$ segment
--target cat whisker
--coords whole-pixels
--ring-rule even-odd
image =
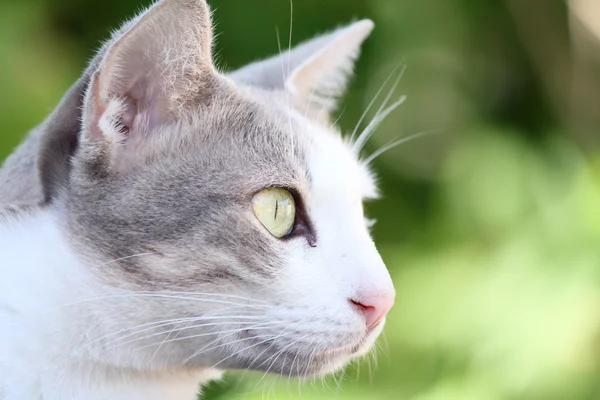
[[[173,299],[178,300],[191,300],[204,302],[218,304],[225,304],[238,306],[242,306],[252,308],[260,308],[271,307],[267,305],[254,305],[242,304],[223,300],[205,299],[195,297],[161,294],[152,293],[154,294],[138,294],[138,296],[150,297],[161,298]]]
[[[378,90],[359,119],[349,139],[350,143],[353,143],[356,135],[362,123],[373,106],[379,97],[385,87],[392,77],[398,70],[402,65],[400,62],[390,73]]]
[[[304,376],[307,376],[310,367],[317,350],[316,348],[313,348],[309,356],[307,364],[305,369]]]
[[[386,335],[384,330],[380,336],[377,341],[377,343],[381,348],[381,350],[385,357],[387,362],[387,366],[391,368],[391,362],[389,342]]]
[[[322,379],[321,381],[322,389],[325,390],[330,391],[331,393],[331,388],[329,386],[329,384],[328,384],[326,379]]]
[[[342,388],[341,387],[343,383],[346,376],[346,372],[348,368],[348,365],[346,365],[341,369],[340,373],[340,377],[338,385],[338,390]]]
[[[139,347],[135,350],[141,350],[157,346],[161,346],[168,343],[179,341],[188,340],[201,337],[212,336],[217,336],[219,337],[209,343],[198,352],[199,355],[203,351],[213,350],[211,349],[206,350],[206,348],[218,342],[224,338],[234,335],[237,333],[247,330],[251,330],[258,329],[262,327],[274,324],[273,322],[268,322],[257,324],[254,322],[249,322],[247,326],[239,328],[225,330],[212,332],[207,332],[200,334],[190,335],[183,337],[176,337],[172,339],[145,345]],[[106,349],[103,349],[103,351],[113,350],[122,346],[131,344],[150,337],[164,334],[168,331],[163,331],[156,334],[149,335],[141,338],[137,338],[123,343],[118,343],[110,348]],[[177,334],[178,334],[187,329],[198,328],[206,325],[197,325],[195,326],[187,327],[176,330]],[[182,365],[183,365],[196,355],[193,355],[186,360]],[[223,326],[227,324],[219,324]]]
[[[378,348],[375,346],[373,346],[370,351],[373,360],[374,366],[374,374],[376,374],[379,368],[378,359]]]
[[[277,379],[271,379],[271,382],[268,393],[267,393],[270,398],[272,392],[273,399],[276,400],[276,390],[275,386],[277,381],[275,380]]]
[[[199,351],[194,353],[191,357],[188,358],[181,364],[184,365],[192,359],[203,352],[207,351],[211,351],[215,349],[231,345],[237,343],[249,340],[256,339],[262,339],[266,337],[267,339],[247,347],[239,351],[232,354],[213,365],[208,369],[212,369],[228,359],[240,353],[245,351],[250,348],[257,346],[270,340],[274,340],[280,336],[274,335],[261,335],[259,336],[255,336],[244,338],[230,342],[224,343],[221,344],[208,349],[204,348]],[[217,341],[221,339],[219,338]]]
[[[186,323],[192,323],[204,321],[226,320],[224,321],[205,323],[201,326],[213,326],[226,325],[232,323],[242,324],[243,323],[254,323],[258,320],[264,320],[266,318],[255,315],[246,316],[242,315],[222,315],[223,312],[238,308],[246,307],[246,305],[236,305],[236,306],[225,308],[219,311],[219,313],[195,317],[180,318],[154,321],[116,331],[95,339],[87,343],[88,346],[101,342],[113,336],[119,336],[114,339],[102,345],[105,347],[123,340],[124,339],[141,334],[141,333],[176,324],[180,325]],[[164,334],[164,331],[141,338],[136,338],[135,340],[126,342],[129,343],[149,337]],[[252,322],[244,322],[244,320],[250,320],[251,318]],[[126,343],[119,343],[120,346]],[[243,321],[235,321],[241,319]]]
[[[336,119],[332,124],[332,126],[336,127],[339,121],[343,115],[347,108],[345,105],[344,107]]]
[[[61,305],[48,310],[53,311],[59,309],[76,305],[92,301],[105,300],[115,298],[142,297],[153,297],[168,298],[180,300],[182,299],[209,302],[220,302],[223,304],[228,304],[222,300],[216,300],[208,298],[188,297],[182,297],[185,296],[203,296],[226,297],[260,304],[244,304],[229,302],[230,304],[237,305],[242,305],[256,307],[263,305],[269,307],[267,302],[237,295],[222,294],[216,293],[178,292],[132,292],[130,293],[109,294],[105,295],[92,297],[74,302]]]
[[[239,389],[242,385],[243,382],[245,382],[245,379],[249,370],[250,369],[246,369],[240,374],[238,374],[234,385],[232,385],[234,390],[235,390]]]
[[[256,356],[254,361],[250,364],[248,368],[245,368],[241,374],[239,374],[236,380],[235,388],[237,388],[241,386],[241,385],[243,381],[244,383],[248,373],[249,372],[252,370],[251,367],[254,363],[256,360]]]
[[[288,384],[291,379],[292,374],[294,366],[295,363],[298,357],[299,353],[296,353],[293,360],[292,359],[292,363],[290,367],[290,371],[288,377]],[[283,366],[285,366],[285,360],[284,358],[284,362]]]
[[[157,346],[157,345],[161,346],[165,344],[174,342],[215,335],[219,336],[218,341],[225,337],[228,337],[237,333],[242,332],[248,330],[255,330],[267,326],[274,325],[278,323],[278,321],[269,321],[259,324],[255,324],[250,326],[226,330],[215,332],[205,332],[205,333],[173,338],[174,339],[164,340],[160,343],[156,343],[142,346],[138,349],[142,349]],[[206,326],[204,325],[193,325],[181,329],[177,329],[176,332],[180,333],[188,329],[193,329]],[[166,332],[160,332],[160,333],[148,336],[144,338],[147,338],[163,334]]]
[[[360,380],[360,374],[362,363],[360,359],[357,359],[353,360],[353,363],[356,367],[356,382],[358,383]]]
[[[131,329],[130,333],[114,338],[107,342],[101,344],[102,351],[107,351],[115,348],[120,347],[149,338],[156,336],[164,335],[169,329],[162,330],[145,336],[137,336],[143,333],[167,326],[174,325],[181,325],[190,321],[176,321],[157,325],[139,330]],[[195,326],[197,327],[222,326],[226,326],[230,324],[229,320],[224,322],[208,323]],[[94,345],[94,342],[100,342],[103,340],[96,340],[89,343]],[[252,322],[244,322],[249,324],[255,323],[254,321]],[[133,339],[125,340],[125,339],[133,337]],[[110,337],[115,335],[106,335]],[[240,321],[240,324],[245,323]]]
[[[302,399],[303,398],[302,391],[302,387],[303,387],[302,383],[300,379],[296,379],[295,381],[297,388],[298,393],[300,398]]]
[[[273,359],[272,363],[269,366],[261,379],[258,383],[260,383],[265,377],[271,369],[277,360],[287,349],[296,344],[302,340],[312,335],[312,333],[308,333],[310,334],[305,335],[300,338],[297,339],[281,349],[281,350],[266,360],[262,363],[259,365],[262,365],[269,361],[269,360]]]
[[[401,96],[398,101],[397,101],[390,106],[387,106],[390,99],[396,90],[398,85],[406,70],[406,66],[403,66],[392,86],[372,120],[363,131],[356,140],[353,145],[354,150],[358,154],[383,120],[394,110],[406,100],[406,96]]]
[[[258,382],[257,385],[261,383],[261,382],[267,375],[269,371],[273,364],[276,360],[274,360],[272,364],[268,367],[266,371],[262,377]],[[271,356],[271,357],[264,361],[258,366],[261,366],[270,360],[274,356]],[[285,334],[290,327],[290,325],[283,330],[281,335]],[[273,346],[275,344],[273,343],[269,348]],[[285,350],[285,348],[281,350]]]
[[[279,53],[280,54],[281,62],[282,83],[284,87],[284,91],[286,96],[286,100],[288,108],[290,108],[290,94],[286,84],[289,76],[290,65],[291,61],[291,48],[288,52],[288,76],[286,76],[285,71],[284,62],[284,58],[282,54],[281,40],[280,37],[279,30],[276,26],[276,35]],[[294,135],[289,134],[290,144],[290,151],[292,156],[294,155],[295,151]],[[292,126],[291,116],[288,112],[288,122],[290,133],[293,131]],[[291,37],[291,27],[290,29],[290,39]]]
[[[363,131],[356,141],[353,146],[354,151],[358,154],[383,120],[392,112],[406,100],[406,96],[402,95],[398,100],[382,111],[378,113]]]
[[[292,43],[293,23],[293,0],[290,0],[290,27],[289,31],[288,48],[288,72],[287,76],[289,77],[290,76],[291,64],[291,55]]]
[[[163,293],[170,294],[183,294],[203,296],[217,296],[233,298],[257,303],[269,304],[265,301],[263,301],[248,297],[237,295],[228,294],[222,293],[213,293],[193,292],[165,292]]]
[[[222,346],[215,346],[214,348],[210,348],[213,344],[217,343],[224,338],[231,336],[235,334],[235,332],[232,332],[221,336],[207,344],[203,347],[197,351],[192,354],[193,355],[189,357],[181,363],[181,366],[185,365],[188,361],[200,354],[204,351],[209,351]],[[192,339],[192,338],[197,335],[190,335],[190,336],[183,338],[186,339]],[[249,327],[245,329],[249,329],[252,327]]]
[[[102,263],[98,265],[99,267],[108,265],[117,262],[124,260],[149,255],[154,255],[157,253],[151,252],[146,252],[148,253],[143,253],[135,254],[128,256],[122,257]]]
[[[193,353],[192,356],[188,357],[181,365],[184,365],[188,362],[193,358],[203,353],[204,352],[209,351],[229,345],[248,340],[250,340],[254,337],[250,337],[246,338],[242,338],[242,339],[231,342],[223,343],[219,345],[213,347],[209,347],[218,342],[223,338],[218,338],[213,341],[209,343],[199,350]],[[225,337],[231,336],[233,334],[229,334],[224,336]]]
[[[193,322],[198,322],[204,320],[227,320],[223,322],[208,323],[204,326],[215,326],[227,324],[232,322],[232,320],[243,319],[241,322],[234,322],[237,323],[242,323],[246,320],[264,320],[264,317],[249,316],[205,316],[201,317],[194,317],[182,318],[152,322],[121,330],[116,332],[112,332],[102,337],[89,342],[88,344],[93,344],[104,340],[113,336],[118,335],[121,333],[130,332],[139,328],[145,328],[115,339],[118,340],[116,341],[129,337],[154,329],[178,323]],[[113,341],[105,344],[106,345],[113,343]]]
[[[87,343],[88,346],[96,343],[101,342],[113,336],[118,335],[122,333],[133,331],[140,328],[145,328],[130,335],[133,335],[149,330],[173,324],[185,322],[189,318],[176,318],[176,319],[156,321],[143,324],[128,328],[122,329],[118,331],[110,333],[101,337],[88,342]],[[126,335],[119,338],[120,339],[125,338],[130,336]],[[113,342],[111,342],[105,344],[109,344]]]
[[[368,165],[378,157],[390,150],[398,146],[416,139],[433,134],[440,132],[438,131],[423,131],[400,139],[394,140],[383,146],[374,152],[369,157],[362,161],[364,165]]]
[[[373,373],[370,356],[369,358],[368,354],[365,359],[366,359],[366,364],[368,369],[369,377],[369,381],[372,386]]]
[[[246,351],[251,348],[258,346],[265,343],[276,339],[281,336],[265,335],[259,335],[261,336],[256,336],[239,340],[238,342],[242,340],[255,339],[261,339],[266,338],[266,339],[233,353],[214,364],[209,369],[215,368],[219,365],[225,361],[237,355]],[[235,343],[236,341],[229,343],[223,345],[229,345]]]
[[[257,355],[249,366],[250,369],[255,364],[253,363],[257,362],[264,353],[269,350],[275,345],[275,341],[273,341],[273,343],[269,346],[265,348],[262,352]],[[288,328],[289,327],[286,327],[283,332],[286,332]]]
[[[386,107],[389,101],[395,92],[401,80],[405,73],[406,69],[406,65],[403,65],[399,72],[398,76],[397,77],[381,105],[380,106],[376,113],[376,116],[380,114]]]
[[[383,342],[384,349],[387,354],[390,354],[390,350],[389,341],[387,337],[387,334],[384,330],[380,336],[380,340],[377,340]]]
[[[176,333],[176,338],[179,333],[185,329],[186,328],[180,328],[183,323],[184,322],[179,322],[174,328],[170,330],[165,338],[158,346],[156,350],[153,353],[150,359],[150,362],[152,362],[159,352],[162,347],[169,339],[173,333]]]
[[[284,61],[282,49],[281,45],[281,41],[279,32],[279,28],[277,26],[275,27],[276,31],[276,36],[278,47],[278,51],[282,62],[281,63],[282,82],[285,84],[286,80]]]

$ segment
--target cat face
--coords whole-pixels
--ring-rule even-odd
[[[287,375],[308,376],[330,372],[369,349],[383,327],[384,316],[392,305],[395,292],[388,273],[368,233],[363,214],[363,200],[377,196],[373,176],[350,145],[326,121],[332,98],[341,92],[360,45],[372,28],[371,21],[363,21],[305,43],[289,53],[248,66],[227,76],[215,70],[211,58],[211,26],[207,4],[200,0],[163,0],[120,30],[102,51],[90,69],[78,142],[68,169],[68,185],[44,190],[54,194],[51,203],[64,217],[64,230],[99,288],[112,295],[101,306],[116,310],[103,323],[115,333],[110,339],[119,363],[137,366],[184,366],[271,371]],[[104,349],[90,349],[90,353],[105,357]],[[54,179],[45,185],[58,185]]]

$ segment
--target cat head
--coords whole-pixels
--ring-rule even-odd
[[[180,366],[262,370],[305,377],[330,372],[369,349],[379,334],[395,295],[390,277],[371,239],[363,213],[363,201],[378,195],[373,176],[350,145],[328,121],[336,97],[342,93],[361,44],[373,28],[371,21],[360,21],[307,42],[274,58],[259,61],[227,75],[218,71],[211,58],[212,30],[209,8],[203,0],[163,0],[117,31],[92,64],[79,87],[85,88],[76,143],[57,147],[72,150],[67,161],[48,150],[42,156],[41,166],[47,203],[61,214],[65,233],[96,284],[112,296],[96,306],[119,311],[104,314],[102,324],[115,332],[108,339],[118,351],[119,362],[148,368]]]

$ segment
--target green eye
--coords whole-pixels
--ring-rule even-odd
[[[279,188],[267,188],[255,194],[252,200],[252,206],[254,214],[257,218],[274,237],[281,238],[289,234],[293,229],[296,215],[295,202],[291,193],[285,189]]]

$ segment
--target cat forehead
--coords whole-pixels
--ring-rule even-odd
[[[257,97],[233,86],[216,96],[213,102],[207,107],[203,107],[192,114],[190,119],[184,121],[188,144],[187,149],[202,162],[216,162],[223,171],[228,170],[246,179],[250,184],[262,186],[289,186],[310,181],[308,162],[308,154],[312,146],[313,137],[300,127],[298,120],[292,120],[290,111],[275,102],[267,101],[265,97]],[[179,147],[175,149],[175,156],[182,151]]]
[[[307,189],[324,193],[334,190],[356,200],[378,197],[374,175],[366,165],[361,162],[351,143],[343,137],[335,127],[320,123],[308,117],[290,104],[291,99],[281,92],[240,87],[235,96],[229,96],[221,100],[216,107],[222,110],[202,113],[194,123],[211,131],[207,137],[218,144],[219,149],[209,153],[223,155],[234,160],[233,169],[242,168],[250,174],[252,170],[257,175],[248,177],[259,186],[296,186],[299,191]],[[196,135],[197,129],[192,129],[192,134]],[[196,146],[205,145],[201,140]],[[215,135],[216,130],[222,134]],[[249,165],[244,167],[241,163]]]

